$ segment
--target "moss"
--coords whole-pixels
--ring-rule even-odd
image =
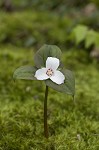
[[[29,64],[29,65],[33,64],[33,59],[32,54],[34,53],[32,49],[23,49],[8,45],[7,47],[2,46],[0,50],[0,150],[42,150],[46,149],[57,150],[65,150],[63,149],[70,150],[99,150],[99,116],[98,118],[99,110],[99,96],[98,91],[99,87],[98,76],[98,64],[94,64],[94,63],[87,60],[88,56],[85,52],[78,52],[75,50],[71,50],[63,53],[63,59],[65,67],[70,66],[75,73],[76,81],[76,90],[75,103],[73,102],[72,97],[57,92],[51,89],[49,90],[48,111],[48,118],[50,137],[48,141],[43,137],[43,100],[45,87],[43,82],[33,81],[34,82],[28,81],[19,81],[13,82],[12,75],[14,70],[18,67],[25,64]]]

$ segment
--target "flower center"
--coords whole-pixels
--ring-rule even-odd
[[[52,69],[50,68],[49,68],[46,73],[50,78],[54,73]]]

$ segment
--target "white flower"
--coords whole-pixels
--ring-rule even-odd
[[[61,84],[64,83],[65,77],[62,72],[61,72],[58,70],[57,70],[59,66],[59,63],[60,65],[59,59],[52,57],[48,57],[46,61],[46,68],[42,68],[37,70],[35,74],[35,77],[39,80],[43,80],[50,79],[57,84]]]

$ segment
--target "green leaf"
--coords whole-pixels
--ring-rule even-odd
[[[85,43],[85,47],[87,48],[91,46],[93,44],[95,44],[96,34],[96,32],[92,30],[88,31],[88,32],[86,36]]]
[[[37,69],[36,67],[28,66],[22,66],[17,69],[15,71],[13,75],[13,78],[16,79],[21,79],[32,80],[36,80],[36,78],[34,76]]]
[[[59,85],[58,85],[49,79],[45,81],[46,85],[56,90],[57,91],[68,94],[74,95],[75,93],[75,79],[73,74],[72,71],[68,70],[62,70],[64,71],[60,71],[65,75],[65,82],[63,84]]]
[[[86,26],[82,25],[78,25],[78,26],[74,28],[73,33],[75,37],[76,43],[77,44],[78,44],[85,39],[88,29]]]
[[[61,51],[57,46],[53,45],[46,45],[46,44],[40,48],[37,52],[34,57],[34,62],[37,68],[40,68],[45,66],[46,64],[46,59],[49,57],[55,57],[59,59],[60,59],[61,55]]]
[[[99,47],[99,32],[97,33],[96,33],[95,46],[98,47]]]

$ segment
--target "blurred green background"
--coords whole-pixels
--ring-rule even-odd
[[[51,1],[47,0],[0,0],[0,150],[76,150],[99,150],[99,0],[94,0],[55,0]],[[71,96],[59,93],[49,88],[48,113],[48,118],[50,138],[47,142],[43,135],[43,103],[45,87],[44,82],[34,81],[13,81],[13,73],[17,67],[24,65],[34,65],[33,59],[35,52],[44,44],[54,44],[60,47],[63,53],[62,58],[65,68],[72,70],[75,74],[76,84],[76,90],[75,101],[74,103]]]

